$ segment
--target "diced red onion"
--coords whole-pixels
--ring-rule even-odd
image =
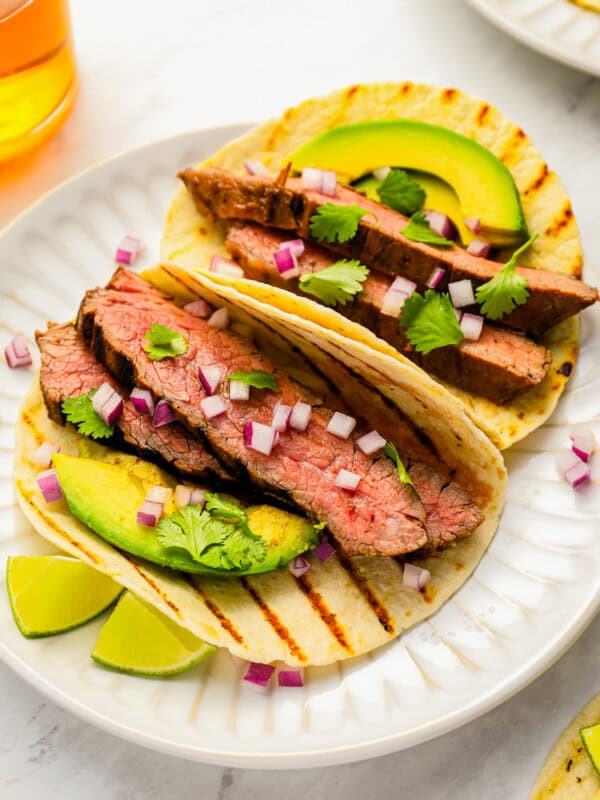
[[[324,170],[322,173],[322,179],[321,192],[328,196],[335,197],[337,192],[337,177],[335,171],[330,171]]]
[[[169,405],[165,400],[160,400],[156,405],[152,420],[154,427],[160,427],[175,421],[176,417],[175,414]]]
[[[361,451],[367,455],[371,455],[384,447],[387,441],[375,430],[374,430],[360,437],[356,441],[356,445]]]
[[[288,240],[281,243],[279,249],[290,249],[296,257],[300,257],[304,253],[305,247],[304,241],[301,239],[295,239],[293,240]]]
[[[377,180],[381,181],[385,180],[385,179],[391,170],[390,166],[385,166],[373,170],[372,173]]]
[[[109,427],[113,425],[119,417],[123,409],[123,401],[121,397],[108,382],[104,382],[97,390],[92,399],[92,405],[95,411],[100,417]]]
[[[143,248],[142,240],[138,237],[131,235],[126,235],[121,241],[118,246],[115,255],[115,262],[122,264],[132,265],[140,254]]]
[[[312,408],[310,404],[300,401],[299,401],[293,406],[289,420],[289,426],[298,431],[303,432],[308,428],[308,426],[312,412]]]
[[[381,313],[388,316],[394,317],[398,317],[406,300],[411,294],[395,290],[390,287],[385,294],[381,307]]]
[[[474,239],[468,244],[467,248],[467,252],[473,255],[478,257],[487,258],[491,249],[491,243],[478,239]]]
[[[203,299],[200,298],[183,306],[183,309],[194,316],[200,318],[207,319],[212,315],[213,311],[212,307]]]
[[[204,506],[205,502],[205,491],[201,489],[195,488],[191,491],[190,504],[194,505]]]
[[[56,502],[64,497],[58,478],[57,474],[55,469],[48,469],[38,475],[37,480],[38,485],[46,502],[49,503]]]
[[[345,490],[350,491],[356,490],[361,479],[359,475],[343,468],[338,471],[335,481],[335,485]]]
[[[212,395],[201,399],[200,404],[201,408],[206,418],[210,420],[219,416],[226,412],[227,408],[228,408],[227,403],[221,395]]]
[[[163,505],[157,502],[145,499],[137,512],[136,519],[137,524],[147,527],[156,527],[163,513]]]
[[[594,450],[596,445],[596,440],[593,431],[589,429],[577,428],[572,431],[569,435],[572,442],[571,449],[583,462],[588,462],[590,457]]]
[[[5,348],[4,352],[7,365],[12,369],[30,366],[33,362],[24,334],[18,332]]]
[[[171,488],[158,485],[155,485],[150,489],[146,495],[145,500],[159,503],[164,506],[170,499],[172,492]]]
[[[231,380],[229,383],[229,398],[233,401],[245,401],[249,400],[250,394],[250,386],[242,380]]]
[[[257,422],[251,421],[246,423],[244,430],[244,442],[247,447],[265,455],[270,455],[278,437],[278,432],[270,426]]]
[[[475,298],[472,283],[470,279],[465,279],[459,281],[448,283],[448,289],[452,303],[455,308],[461,308],[475,304]]]
[[[283,276],[290,271],[294,271],[298,272],[298,265],[295,253],[290,247],[277,250],[273,254],[273,258],[279,272]]]
[[[484,323],[484,319],[482,316],[469,313],[464,313],[460,321],[460,325],[465,339],[476,341],[480,338]]]
[[[576,488],[590,480],[591,476],[591,470],[590,465],[583,462],[584,461],[579,461],[579,463],[574,465],[568,470],[565,472],[564,476],[568,483],[574,488]]]
[[[320,191],[322,184],[322,170],[314,168],[306,167],[302,171],[302,184],[305,189]]]
[[[199,377],[204,389],[208,395],[213,395],[216,391],[220,384],[224,374],[224,372],[221,367],[213,365],[199,366]]]
[[[207,324],[211,327],[219,329],[223,329],[227,327],[229,320],[229,313],[227,307],[224,306],[214,311],[209,319]]]
[[[218,274],[226,275],[232,277],[242,277],[244,274],[243,269],[232,261],[221,256],[217,255],[213,255],[210,262],[209,271]]]
[[[328,560],[335,552],[335,550],[326,536],[323,536],[318,546],[314,548],[312,552],[315,557],[322,563]]]
[[[292,412],[292,407],[284,404],[279,401],[275,407],[273,414],[271,426],[278,432],[285,432],[289,425]]]
[[[342,439],[348,439],[356,426],[357,422],[355,418],[340,412],[335,411],[327,426],[326,430],[330,433]]]
[[[465,217],[464,222],[467,228],[476,234],[480,232],[481,228],[481,222],[480,218],[472,217]]]
[[[394,280],[389,288],[389,291],[395,291],[400,292],[404,294],[410,295],[417,289],[417,283],[402,276],[397,276]]]
[[[436,289],[443,279],[445,275],[446,270],[442,268],[434,268],[426,283],[426,287]]]
[[[431,573],[426,569],[417,566],[408,562],[404,564],[403,577],[403,584],[418,591],[422,591],[429,582],[431,578]]]
[[[180,484],[176,486],[174,497],[174,501],[175,505],[178,510],[191,504],[192,487],[187,486]]]
[[[273,666],[259,663],[251,663],[242,679],[242,685],[260,692],[264,692],[267,688],[275,669]]]
[[[302,555],[297,556],[288,563],[288,569],[294,577],[299,577],[305,573],[309,570],[311,565]]]
[[[290,668],[287,667],[278,669],[278,684],[282,687],[304,687],[303,672],[302,668]]]
[[[31,454],[30,459],[32,462],[42,467],[50,467],[52,461],[52,457],[54,453],[60,452],[60,445],[54,445],[48,442],[43,442],[38,449]]]
[[[559,475],[564,478],[567,471],[579,464],[584,462],[572,451],[561,451],[556,458],[556,465]]]
[[[135,387],[130,394],[130,401],[139,412],[148,416],[152,416],[155,408],[154,400],[150,391]]]
[[[256,176],[270,176],[270,172],[260,160],[250,159],[244,162],[244,167],[246,171],[249,175]]]
[[[456,234],[456,229],[454,224],[448,215],[437,211],[427,210],[423,212],[431,229],[440,236],[449,239],[453,239]]]

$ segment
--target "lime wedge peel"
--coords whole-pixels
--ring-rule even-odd
[[[582,741],[592,764],[600,777],[600,722],[581,728],[579,732]]]
[[[6,583],[10,605],[16,623],[21,633],[28,638],[38,638],[66,632],[82,626],[107,610],[117,599],[123,590],[119,584],[81,561],[60,556],[12,556],[7,559]]]
[[[178,674],[196,665],[215,651],[215,647],[208,645],[187,630],[174,623],[171,619],[127,590],[120,599],[114,611],[102,628],[91,656],[99,665],[123,673],[146,677],[163,677]]]

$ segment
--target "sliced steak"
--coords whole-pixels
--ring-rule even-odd
[[[547,373],[553,355],[549,351],[518,333],[492,325],[485,325],[480,339],[476,341],[465,340],[457,347],[450,346],[435,350],[426,355],[417,353],[407,340],[404,329],[395,317],[382,312],[383,300],[394,279],[382,273],[371,271],[360,292],[350,303],[336,305],[335,311],[364,326],[389,343],[428,372],[442,378],[449,383],[489,399],[496,403],[504,403],[539,384]],[[248,223],[232,225],[227,235],[226,246],[229,252],[243,268],[247,277],[273,285],[319,302],[317,298],[302,291],[296,278],[288,279],[282,277],[273,260],[273,254],[291,235],[285,232]],[[297,259],[301,274],[310,274],[334,264],[335,257],[319,246],[306,242],[304,253]]]
[[[50,325],[46,332],[36,332],[36,339],[41,352],[40,384],[49,415],[57,423],[66,424],[61,409],[64,399],[80,396],[108,381],[123,397],[125,392],[86,347],[82,338],[72,324]],[[195,477],[205,480],[230,483],[234,479],[200,441],[193,438],[184,427],[177,423],[155,428],[150,417],[139,413],[130,401],[126,401],[121,415],[115,427],[117,441],[144,457],[173,468],[184,476]]]
[[[422,292],[434,268],[443,267],[447,272],[440,288],[445,289],[448,282],[468,278],[477,286],[491,279],[503,266],[493,261],[473,256],[458,246],[442,248],[412,241],[403,236],[401,232],[408,222],[407,218],[390,208],[371,200],[352,188],[339,185],[335,199],[303,188],[300,179],[289,179],[284,186],[264,177],[254,176],[238,176],[217,168],[187,169],[179,174],[192,196],[199,211],[214,218],[250,221],[271,227],[295,231],[304,238],[310,239],[310,219],[321,204],[359,205],[369,213],[360,221],[356,235],[349,242],[323,245],[337,254],[360,260],[364,265],[392,275],[400,274],[415,281]],[[501,320],[502,324],[538,335],[598,300],[598,291],[575,278],[539,269],[519,267],[518,271],[527,279],[530,293],[528,301]]]
[[[307,398],[307,391],[255,348],[251,342],[227,330],[218,330],[174,305],[166,296],[129,271],[119,269],[106,289],[88,292],[80,308],[79,326],[95,355],[126,385],[138,384],[165,398],[189,430],[207,439],[212,451],[241,479],[262,490],[290,499],[313,519],[324,520],[335,538],[349,555],[402,555],[428,545],[425,510],[413,489],[399,482],[393,463],[385,456],[367,457],[354,446],[354,438],[341,440],[325,431],[332,413],[315,405],[307,433],[292,431],[282,435],[271,456],[261,455],[244,444],[244,428],[248,421],[270,424],[275,406],[279,400],[289,405]],[[279,393],[253,389],[250,400],[239,404],[228,400],[226,413],[208,421],[199,404],[206,395],[197,375],[200,366],[219,365],[228,373],[238,370],[260,370],[275,373]],[[180,331],[189,344],[185,355],[152,362],[144,352],[145,334],[154,322]],[[362,477],[357,492],[350,494],[334,485],[339,469],[346,469]],[[458,531],[476,528],[483,516],[465,495],[467,503]],[[448,529],[445,534],[454,539],[453,531]]]

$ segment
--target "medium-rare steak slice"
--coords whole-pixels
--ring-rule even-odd
[[[107,381],[124,397],[123,390],[86,347],[82,338],[72,324],[50,325],[47,331],[36,333],[36,339],[41,352],[40,384],[49,415],[56,423],[65,424],[61,409],[62,403],[66,398],[78,396],[100,386]],[[232,482],[233,478],[200,441],[194,439],[183,426],[177,423],[155,428],[150,417],[139,413],[130,401],[125,401],[122,413],[115,426],[118,440],[142,456],[154,461],[158,460],[185,476],[220,482]]]
[[[354,444],[355,437],[343,440],[325,431],[332,413],[314,404],[308,429],[304,434],[291,429],[281,436],[271,455],[264,455],[246,446],[243,432],[248,421],[269,425],[277,402],[292,406],[298,401],[313,400],[304,388],[273,363],[249,341],[227,330],[217,329],[174,305],[170,299],[130,272],[120,268],[106,288],[89,292],[81,304],[78,326],[98,358],[126,385],[142,385],[166,399],[188,429],[207,438],[211,449],[233,472],[259,489],[290,499],[312,518],[325,521],[334,537],[349,555],[402,555],[428,545],[424,507],[411,487],[399,482],[393,462],[384,456],[365,456]],[[210,420],[205,417],[200,404],[206,395],[198,376],[200,366],[220,366],[226,374],[239,370],[259,370],[275,374],[279,392],[253,389],[249,401],[239,402],[226,399],[226,412]],[[187,354],[152,362],[144,351],[145,334],[155,322],[181,332],[188,344]],[[483,517],[463,492],[466,505],[457,531],[474,530]],[[334,481],[342,468],[361,476],[358,488],[353,494],[337,487]],[[454,531],[448,528],[447,535],[454,538]]]
[[[504,403],[539,384],[547,373],[553,355],[549,351],[518,333],[502,328],[486,324],[478,341],[463,340],[459,346],[439,348],[426,355],[417,353],[407,340],[405,330],[398,322],[398,318],[381,312],[384,298],[394,279],[372,270],[363,285],[363,290],[350,302],[334,307],[339,313],[364,326],[389,343],[428,372],[443,378],[447,382],[499,403]],[[319,302],[313,295],[308,295],[301,290],[296,279],[285,279],[274,264],[273,253],[291,236],[285,232],[248,223],[231,225],[225,244],[229,252],[243,268],[246,276],[293,292]],[[329,267],[336,258],[321,247],[306,242],[304,253],[297,260],[301,274],[308,274]]]
[[[289,179],[284,186],[261,176],[238,176],[217,168],[193,169],[189,168],[178,174],[190,192],[199,211],[214,218],[252,221],[266,226],[295,231],[304,238],[310,239],[309,220],[321,204],[359,205],[369,212],[360,222],[356,235],[346,243],[324,244],[327,248],[346,257],[355,258],[365,265],[392,275],[401,274],[417,283],[419,291],[423,291],[434,267],[442,267],[447,271],[441,289],[445,288],[448,282],[469,278],[476,287],[490,279],[501,269],[501,264],[472,255],[458,246],[442,248],[409,240],[400,233],[408,221],[406,217],[346,186],[339,185],[334,198],[303,188],[300,179]],[[598,291],[575,278],[539,269],[517,267],[518,271],[528,282],[530,295],[528,301],[500,320],[503,325],[539,334],[597,301]]]

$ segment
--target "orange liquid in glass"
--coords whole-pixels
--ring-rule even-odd
[[[75,94],[75,71],[67,0],[0,0],[0,162],[25,151],[56,131],[66,118],[71,108]]]

